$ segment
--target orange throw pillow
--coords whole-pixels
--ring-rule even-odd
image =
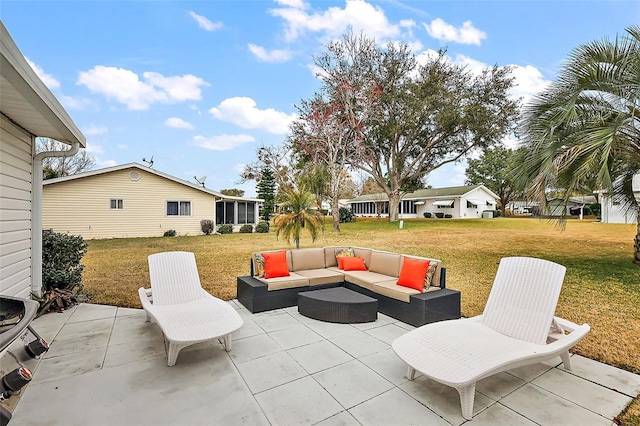
[[[365,264],[364,259],[360,257],[342,257],[342,262],[343,270],[348,271],[367,271]]]
[[[424,282],[426,273],[427,273],[430,261],[425,260],[421,260],[404,257],[404,261],[402,267],[397,283],[398,285],[415,289],[422,292],[424,288]]]
[[[278,251],[280,252],[266,253],[262,253],[264,260],[264,279],[281,277],[290,276],[286,256],[286,251]]]
[[[338,266],[339,269],[342,270],[344,269],[343,263],[343,259],[347,256],[340,256],[336,257],[336,258]]]

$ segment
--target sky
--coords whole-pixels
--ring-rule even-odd
[[[580,45],[605,38],[614,39],[630,25],[640,23],[640,1],[515,0],[489,1],[314,0],[140,1],[55,1],[1,0],[0,17],[30,65],[60,101],[87,139],[87,151],[96,158],[96,169],[153,158],[153,168],[189,181],[206,176],[205,187],[216,190],[240,188],[250,197],[256,196],[255,182],[240,183],[240,173],[246,164],[255,163],[257,147],[280,145],[286,138],[289,123],[296,117],[296,103],[311,98],[321,85],[314,72],[313,57],[325,52],[327,44],[351,30],[364,33],[381,44],[400,41],[408,44],[418,59],[437,49],[446,48],[448,58],[475,73],[487,66],[513,66],[516,85],[510,95],[525,102],[554,80],[571,51]],[[427,183],[435,187],[464,185],[465,162],[440,168],[429,175]],[[514,145],[518,142],[508,138],[505,143]]]

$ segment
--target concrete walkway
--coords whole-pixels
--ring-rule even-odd
[[[196,345],[181,351],[176,366],[168,367],[162,336],[156,324],[144,322],[144,311],[83,303],[64,313],[46,315],[33,322],[34,328],[52,343],[19,401],[9,425],[300,425],[461,425],[613,425],[613,419],[640,391],[640,376],[576,355],[572,357],[572,373],[558,366],[561,360],[515,369],[478,382],[473,421],[465,422],[461,415],[457,391],[421,377],[411,382],[405,378],[406,367],[390,348],[391,342],[412,327],[381,314],[376,322],[356,325],[330,324],[300,316],[295,307],[252,315],[236,301],[231,301],[245,321],[243,327],[234,334],[232,350],[227,354],[218,342]]]

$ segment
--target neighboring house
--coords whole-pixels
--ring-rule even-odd
[[[625,209],[624,203],[615,197],[610,196],[606,191],[602,190],[593,192],[600,195],[601,211],[601,222],[606,223],[613,223],[634,224],[638,223],[638,208]],[[640,173],[633,176],[633,189],[636,200],[640,203]]]
[[[565,200],[562,198],[552,198],[547,201],[547,216],[570,216],[573,210],[579,209],[589,204],[597,203],[596,196],[588,196],[584,196],[570,197],[568,202],[565,207]]]
[[[58,232],[82,235],[84,239],[143,237],[162,236],[167,230],[174,230],[180,235],[202,235],[200,220],[211,219],[216,225],[232,224],[236,230],[244,224],[256,225],[258,221],[258,205],[262,200],[249,198],[228,196],[204,187],[136,163],[126,164],[43,181],[43,227]]]
[[[40,295],[42,287],[42,232],[40,211],[42,164],[42,157],[61,155],[60,152],[35,154],[36,137],[47,137],[70,145],[72,153],[85,146],[85,138],[59,102],[31,68],[18,48],[2,22],[0,21],[0,222],[0,294],[29,298],[31,293]]]
[[[506,209],[508,215],[509,213],[516,215],[539,215],[540,210],[538,202],[535,202],[523,200],[516,200],[518,201],[513,201],[507,204]]]
[[[472,186],[463,186],[433,189],[422,189],[404,195],[399,204],[399,218],[423,218],[425,212],[449,214],[453,218],[478,218],[483,217],[483,211],[490,210],[495,210],[499,197],[483,185],[476,185]],[[389,209],[388,195],[382,193],[359,196],[348,201],[352,211],[356,216],[375,217],[388,217]]]

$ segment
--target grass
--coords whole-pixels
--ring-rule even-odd
[[[447,271],[447,286],[462,291],[462,314],[467,317],[480,314],[484,308],[500,259],[509,256],[530,256],[551,260],[567,267],[567,273],[556,311],[557,315],[577,323],[589,323],[592,331],[574,349],[575,353],[636,373],[640,373],[640,314],[640,266],[632,263],[635,225],[603,224],[586,220],[569,220],[563,232],[550,222],[527,218],[498,218],[493,220],[479,219],[457,220],[427,219],[405,220],[403,229],[383,219],[358,219],[357,223],[341,224],[341,232],[333,232],[328,221],[326,231],[313,244],[305,233],[300,247],[320,247],[328,245],[353,245],[442,259]],[[96,240],[89,241],[89,250],[83,261],[85,289],[92,295],[92,302],[128,307],[141,307],[136,289],[149,286],[147,255],[161,251],[182,250],[195,252],[203,287],[217,297],[230,300],[236,296],[236,276],[249,274],[249,258],[252,251],[292,247],[285,241],[276,239],[273,233],[181,237]],[[629,419],[638,418],[639,398],[626,412]]]

